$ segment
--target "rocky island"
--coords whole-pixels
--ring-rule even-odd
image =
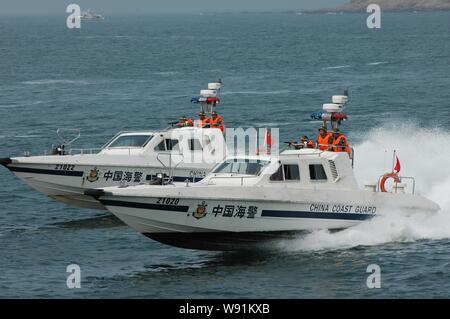
[[[450,10],[450,0],[352,0],[348,3],[332,9],[325,9],[320,11],[335,12],[365,12],[368,5],[371,4],[378,4],[383,11],[427,11]]]

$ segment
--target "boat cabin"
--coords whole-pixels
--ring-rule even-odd
[[[177,156],[182,157],[185,163],[198,161],[199,159],[211,164],[221,160],[225,157],[226,144],[222,132],[218,129],[214,129],[190,127],[179,128],[171,129],[164,131],[125,132],[118,134],[103,146],[99,154],[106,155],[127,155],[146,156],[162,154]]]
[[[206,183],[210,185],[231,186],[263,186],[326,189],[339,187],[339,189],[353,189],[358,187],[353,171],[351,163],[347,153],[339,152],[331,152],[314,149],[302,149],[298,150],[288,150],[284,151],[278,156],[247,156],[227,158],[216,166],[206,178],[200,183]]]

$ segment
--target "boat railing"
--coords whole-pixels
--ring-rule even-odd
[[[231,179],[229,178],[236,179],[240,179],[241,181],[241,186],[244,186],[244,179],[251,179],[255,178],[255,175],[251,175],[249,176],[211,176],[208,183],[214,179]]]
[[[143,130],[139,130],[137,131],[121,131],[117,133],[102,146],[101,145],[101,149],[103,149],[107,147],[113,141],[119,136],[123,134],[130,134],[134,133],[138,134],[140,133],[155,134],[155,132],[153,131]]]
[[[56,132],[56,133],[58,137],[62,142],[64,146],[68,146],[70,145],[81,137],[81,130],[79,129],[59,128],[58,128]],[[75,136],[67,136],[67,133],[72,134]]]
[[[124,134],[141,133],[155,134],[155,132],[146,130],[126,131],[121,131],[117,133],[103,145],[99,148],[70,148],[71,144],[73,143],[81,137],[81,129],[74,129],[58,128],[56,133],[62,144],[52,145],[52,151],[44,150],[44,155],[75,155],[96,154],[103,150],[115,140],[115,139]],[[167,131],[171,129],[171,127],[167,127],[159,132],[163,132]],[[69,138],[66,133],[71,133],[76,134]],[[130,154],[133,147],[129,147],[129,152]]]
[[[157,154],[156,158],[161,165],[169,171],[169,180],[172,181],[173,179],[173,171],[184,161],[184,157],[182,153],[165,152],[161,152]],[[173,166],[172,165],[172,156],[175,156],[181,156],[181,160]],[[160,158],[161,156],[165,156],[163,155],[169,156],[169,165],[167,166]]]
[[[101,148],[72,148],[67,151],[68,156],[69,155],[88,155],[97,154],[103,149]]]
[[[401,181],[406,180],[408,180],[412,182],[412,190],[411,194],[415,195],[416,182],[414,177],[404,176],[399,176],[399,177]],[[381,179],[386,175],[381,175],[378,180],[376,188],[376,192],[381,192]],[[399,188],[402,189],[406,189],[403,187],[401,188],[397,186],[403,182],[401,182],[397,183],[397,181],[394,185],[392,193],[399,193]]]
[[[349,159],[350,157],[352,167],[354,167],[355,155],[355,151],[353,147],[351,147],[351,154],[349,154]],[[283,148],[280,152],[281,153],[286,150],[291,150],[292,148],[292,142],[286,142],[284,143],[289,143],[289,145]],[[301,156],[306,156],[310,155],[314,156],[317,154],[313,153],[311,154],[301,154]],[[314,149],[318,150],[318,148],[311,148],[309,149]],[[309,148],[304,148],[307,149]],[[335,147],[334,145],[333,147]],[[324,152],[323,150],[322,152]],[[332,150],[331,152],[333,152]]]
[[[354,167],[355,151],[353,147],[351,147],[351,155],[350,157],[352,168]]]

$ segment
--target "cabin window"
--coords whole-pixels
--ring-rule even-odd
[[[124,136],[120,136],[113,141],[108,147],[109,148],[122,148],[139,147],[143,147],[151,140],[152,136],[153,135],[122,135]]]
[[[199,140],[197,139],[189,139],[188,141],[189,145],[189,149],[192,151],[200,151],[202,150],[202,146]]]
[[[231,161],[226,161],[222,163],[215,169],[214,169],[213,173],[224,173],[233,174],[254,175],[258,175],[262,169],[268,162],[259,160],[255,161],[245,160],[229,160]]]
[[[155,148],[155,151],[165,151],[178,150],[178,145],[179,141],[175,139],[165,139],[159,143]]]
[[[215,152],[215,150],[214,146],[211,141],[210,137],[206,136],[203,136],[203,147],[204,149],[212,154],[216,153]]]
[[[285,180],[300,180],[300,174],[298,165],[289,164],[285,164],[284,166],[283,164]]]
[[[164,140],[162,141],[155,147],[155,151],[165,151],[165,142]]]
[[[327,176],[325,172],[324,168],[322,164],[311,164],[313,165],[309,165],[310,177],[311,180],[327,180]]]
[[[270,180],[273,181],[283,181],[283,168],[281,165],[276,172],[270,176]]]
[[[178,149],[178,145],[179,141],[176,139],[166,139],[165,142],[167,151],[176,150]]]
[[[207,146],[207,145],[211,144],[211,138],[210,140],[209,136],[205,136],[207,135],[203,136],[203,145]]]
[[[300,180],[300,174],[298,165],[292,164],[283,164],[285,165],[280,165],[280,166],[276,172],[270,176],[270,180],[273,181],[295,180]]]

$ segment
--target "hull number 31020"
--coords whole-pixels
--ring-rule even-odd
[[[178,205],[180,200],[181,199],[175,198],[158,198],[156,204],[171,205]]]

